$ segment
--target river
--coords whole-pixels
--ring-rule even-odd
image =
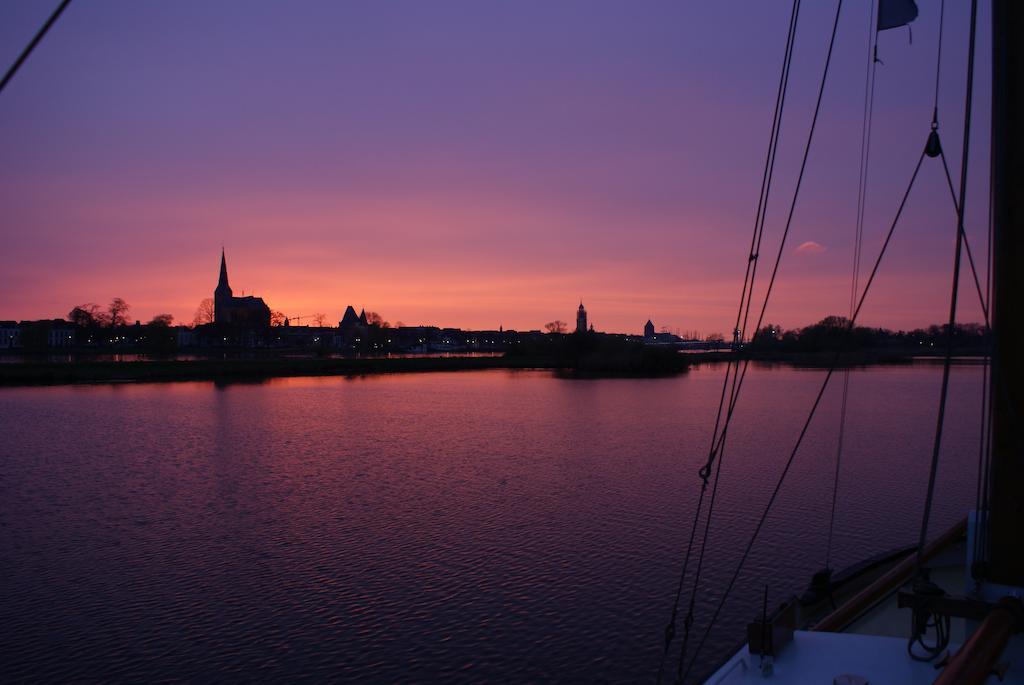
[[[316,680],[375,682],[653,682],[698,490],[697,470],[705,458],[725,367],[705,364],[673,378],[572,379],[538,371],[490,371],[272,380],[253,384],[176,383],[0,388],[0,666],[5,681]],[[837,504],[834,568],[917,541],[942,372],[936,364],[860,368],[851,373],[848,421]],[[822,370],[762,365],[751,367],[730,434],[694,629],[699,636],[766,502],[824,375]],[[737,587],[700,660],[707,670],[741,640],[767,583],[773,604],[802,589],[824,560],[836,446],[840,382],[828,393]],[[932,530],[935,535],[974,505],[982,367],[955,366]]]

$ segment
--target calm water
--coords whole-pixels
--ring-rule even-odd
[[[0,389],[0,674],[3,680],[183,680],[538,681],[653,681],[697,489],[696,468],[704,460],[723,367],[702,367],[674,379],[571,380],[540,372],[489,371],[341,379],[291,379],[223,386],[201,383]],[[916,541],[941,374],[936,366],[874,368],[854,371],[836,531],[836,567]],[[823,373],[779,367],[752,370],[731,436],[697,624],[700,629],[759,515]],[[767,582],[774,602],[800,589],[823,562],[839,397],[831,392],[800,455],[704,661],[715,663],[739,640]],[[955,368],[934,531],[962,516],[973,501],[981,369]]]

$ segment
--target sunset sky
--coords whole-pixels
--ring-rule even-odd
[[[212,295],[223,244],[235,294],[256,294],[290,317],[322,312],[336,322],[347,304],[377,311],[392,322],[483,328],[537,329],[555,318],[570,321],[581,297],[597,330],[639,332],[647,318],[672,329],[727,333],[735,313],[754,215],[789,13],[787,2],[232,2],[98,0],[73,4],[0,96],[0,319],[60,317],[77,304],[123,297],[142,321],[165,311],[188,323],[201,299]],[[846,312],[855,211],[869,1],[847,1],[805,184],[767,318],[788,328]],[[914,26],[881,35],[864,260],[873,260],[928,132],[931,119],[939,3],[923,0]],[[904,329],[939,322],[947,315],[955,218],[938,160],[928,160],[863,318],[864,323]],[[816,1],[803,6],[774,194],[769,205],[766,268],[776,251],[827,48],[834,4]],[[967,3],[947,3],[940,105],[942,133],[955,176],[959,170],[967,37]],[[968,228],[976,256],[984,255],[989,82],[988,4],[982,6]],[[0,61],[6,69],[56,5],[56,0],[8,0],[0,5]],[[973,288],[964,288],[963,320],[980,320]]]

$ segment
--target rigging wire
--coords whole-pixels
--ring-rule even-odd
[[[989,475],[991,452],[992,417],[991,413],[992,393],[998,392],[1012,409],[1014,404],[1004,384],[989,383],[989,368],[993,354],[994,341],[990,340],[983,359],[983,375],[981,413],[981,424],[979,434],[979,453],[978,480],[976,486],[976,508],[979,518],[976,523],[974,541],[974,560],[983,560],[987,546],[987,505],[989,494]],[[988,202],[988,230],[986,252],[985,290],[983,295],[977,269],[975,265],[966,228],[962,230],[962,236],[983,315],[986,335],[992,336],[990,316],[992,277],[992,243],[994,227],[993,203],[990,172],[990,184]],[[942,153],[943,166],[954,209],[959,205],[946,158]],[[1024,434],[1020,430],[1012,432],[1020,449],[1024,449]],[[980,569],[975,568],[971,570],[978,579]]]
[[[7,71],[0,82],[0,93],[5,87],[60,16],[69,4],[71,0],[63,0],[55,10],[15,61]]]
[[[838,0],[823,71],[817,94],[816,102],[786,220],[770,277],[756,323],[752,329],[755,333],[761,328],[791,228],[796,206],[805,176],[808,159],[821,109],[825,87],[828,81],[843,2]],[[708,477],[716,457],[718,461],[711,500],[706,517],[700,553],[702,557],[707,544],[724,449],[735,410],[751,360],[747,358],[742,361],[742,370],[737,361],[737,372],[734,376],[727,412],[720,432],[701,473],[702,477]],[[742,331],[747,329],[752,298],[747,300]],[[693,583],[694,595],[699,587],[700,574],[696,572]],[[685,654],[681,653],[680,668]]]
[[[809,130],[792,199],[773,265],[771,274],[754,331],[761,328],[775,282],[787,239],[793,224],[793,219],[805,175],[823,98],[839,29],[839,22],[843,7],[843,0],[838,0],[823,70]],[[717,455],[718,462],[712,494],[698,555],[697,568],[694,573],[689,606],[694,606],[696,592],[699,588],[703,557],[707,548],[722,465],[721,455],[746,373],[750,367],[750,358],[742,360],[742,370],[736,369],[729,394],[728,410],[720,432],[715,439],[707,462],[700,470],[700,476],[703,481],[701,489],[705,488]],[[685,678],[684,670],[688,640],[685,632],[678,664],[678,681]],[[753,296],[745,303],[743,320],[740,331],[744,333],[748,325]],[[687,633],[692,623],[692,616],[688,614],[685,626]]]
[[[916,559],[916,567],[920,575],[923,564],[923,555],[934,494],[947,400],[956,318],[965,212],[973,96],[974,59],[975,55],[977,12],[977,0],[972,0],[969,29],[966,96],[963,133],[959,201],[957,205],[957,228],[948,327],[946,332],[947,340],[935,436],[932,453],[927,492],[919,537]]]
[[[986,329],[990,329],[989,308],[987,295],[983,294],[978,273],[970,246],[965,227],[961,232],[961,238],[964,244],[964,248],[972,274],[981,309]],[[948,187],[950,191],[955,211],[959,213],[959,202],[953,184],[946,157],[943,151],[940,155]]]
[[[938,35],[935,82],[934,93],[933,118],[933,123],[937,123],[940,86],[942,47],[944,27],[945,0],[942,0],[940,7],[940,13]]]
[[[841,344],[824,380],[793,450],[789,456],[774,490],[743,554],[707,626],[688,667],[683,674],[684,680],[693,667],[733,588],[786,477],[805,436],[839,360],[844,351],[852,330],[901,216],[925,156],[930,153],[930,146],[926,146],[920,156],[878,257],[871,271],[858,304],[845,329]],[[972,83],[973,67],[974,24],[975,13],[972,7],[971,64],[969,68],[969,87]],[[718,443],[723,445],[734,407],[731,403]],[[958,246],[964,233],[962,206],[958,209]],[[748,366],[744,365],[743,371],[736,382],[741,386]],[[961,174],[961,184],[965,183],[965,174]],[[952,325],[947,331],[952,335]],[[936,127],[933,121],[933,136]],[[965,161],[966,157],[966,139],[965,135]],[[773,282],[769,282],[769,293]]]
[[[945,154],[940,147],[940,154],[947,183],[958,218],[958,235],[966,252],[984,318],[985,334],[991,336],[991,325],[989,311],[991,288],[991,270],[993,215],[993,206],[990,181],[988,204],[988,239],[986,253],[985,293],[983,293],[967,234],[960,218],[962,213]],[[990,389],[988,379],[991,350],[987,348],[983,360],[979,439],[978,472],[976,487],[976,507],[979,517],[983,517],[988,495],[987,481],[988,475],[987,467],[991,451],[990,447],[991,423]],[[936,70],[933,123],[937,123],[945,0],[941,4]],[[973,556],[975,563],[971,571],[974,578],[980,578],[978,571],[978,561],[982,558],[984,547],[984,524],[975,528]]]
[[[814,110],[782,236],[756,324],[753,328],[755,332],[761,328],[783,255],[806,170],[809,155],[821,109],[825,87],[828,80],[843,2],[838,0],[823,71]],[[718,461],[712,495],[706,518],[698,565],[699,570],[707,544],[722,463],[722,454],[734,412],[750,362],[749,357],[743,361],[742,370],[734,379],[729,405],[722,430],[705,466],[702,470],[702,476],[706,477],[717,453]],[[681,650],[678,664],[679,680],[684,682],[707,636],[705,632],[690,663],[686,666],[686,644]],[[700,576],[698,571],[694,576],[691,606],[699,588]],[[744,321],[744,329],[748,319],[751,303],[748,299]]]
[[[851,332],[876,276],[902,214],[925,157],[925,152],[922,150],[898,209],[863,289],[854,313],[843,332],[843,338],[813,403],[808,416],[765,508],[713,614],[698,645],[684,676],[688,675],[718,618],[724,605],[732,591],[760,531],[777,497],[786,476],[805,437],[827,387],[837,367]]]
[[[989,203],[989,231],[987,253],[985,294],[982,293],[978,271],[975,265],[966,227],[960,230],[961,237],[978,296],[986,332],[991,334],[992,328],[990,319],[989,306],[991,294],[991,270],[992,248],[991,243],[993,227],[992,204],[990,198]],[[955,212],[958,206],[958,201],[944,152],[939,152]],[[999,388],[999,393],[1013,410],[1014,403],[1006,387],[1001,383],[997,385],[993,384],[990,389],[993,393]],[[1024,450],[1024,431],[1018,429],[1010,434],[1016,438],[1018,448]]]
[[[986,550],[985,536],[987,531],[985,522],[988,496],[988,469],[990,465],[992,419],[990,401],[990,395],[994,388],[989,388],[989,369],[992,350],[991,339],[985,350],[982,363],[982,378],[977,477],[975,510],[977,515],[972,556],[973,562],[970,574],[978,581],[982,576],[981,566]],[[985,324],[984,333],[990,337],[992,333],[989,311],[991,291],[991,278],[993,213],[994,209],[991,184],[992,168],[990,160],[990,178],[988,198],[985,291],[983,295],[980,281],[965,227],[959,230],[967,256]],[[942,150],[940,155],[947,184],[954,207],[959,216],[959,203],[945,154]],[[938,73],[936,83],[936,105],[938,100]],[[940,52],[941,56],[941,34],[940,30]]]
[[[700,586],[700,578],[714,507],[721,468],[722,456],[728,431],[750,362],[749,358],[743,360],[742,371],[737,367],[734,372],[727,411],[720,434],[717,430],[719,422],[716,418],[716,430],[713,435],[713,442],[707,462],[701,469],[702,486],[701,499],[716,456],[718,461],[698,558],[698,565],[694,575],[689,606],[694,607],[696,593]],[[768,302],[776,279],[795,211],[797,201],[805,174],[810,150],[820,113],[824,91],[831,64],[843,1],[838,0],[829,45],[815,107],[783,233],[754,331],[758,330],[762,325]],[[683,679],[684,664],[687,650],[689,629],[692,624],[692,608],[684,627],[686,631],[680,653],[677,680]],[[745,304],[742,326],[737,326],[741,333],[733,335],[736,341],[746,331],[752,299],[752,294]],[[751,254],[751,259],[756,260],[756,252]]]
[[[792,5],[782,68],[780,75],[767,154],[762,179],[748,260],[734,330],[734,347],[742,339],[743,333],[739,326],[745,302],[752,294],[759,248],[763,234],[767,203],[772,183],[786,95],[801,0],[794,0]],[[708,474],[702,469],[700,473],[702,484],[687,547],[683,566],[680,575],[669,622],[665,629],[665,643],[659,666],[658,683],[662,680],[665,662],[676,632],[678,609],[708,483]],[[733,360],[729,361],[725,374],[714,427],[711,450],[713,450],[722,415],[726,394],[730,386],[730,374],[733,370]],[[684,626],[684,646],[687,640],[693,621],[693,604],[691,601]],[[735,388],[735,374],[733,374],[733,388]]]
[[[820,110],[824,89],[828,74],[843,0],[838,0],[836,14],[822,78],[818,93],[817,100],[794,191],[781,241],[774,262],[773,269],[754,330],[760,329],[774,285],[791,226],[797,201],[801,188]],[[714,457],[724,445],[739,396],[750,362],[749,358],[743,361],[742,369],[737,380],[735,393],[729,405],[724,424],[704,470],[709,473]]]
[[[868,65],[866,69],[858,187],[858,194],[850,296],[849,301],[849,315],[852,317],[859,288],[860,261],[862,252],[871,138],[876,69],[878,62],[873,56],[877,50],[877,39],[878,33],[875,27],[875,2],[871,2],[869,13],[868,50]],[[826,572],[831,569],[831,559],[837,499],[847,417],[850,371],[847,367],[843,373],[843,384],[830,515],[826,548],[825,563]]]
[[[978,480],[976,486],[976,508],[980,518],[975,529],[974,559],[982,559],[986,548],[986,526],[990,462],[992,421],[991,410],[992,393],[999,392],[1011,408],[1013,403],[1005,386],[989,382],[989,371],[994,343],[990,340],[982,361],[983,371],[981,414],[981,424],[979,434],[979,453]],[[992,330],[990,318],[992,263],[992,242],[994,226],[992,191],[990,186],[988,202],[988,230],[986,250],[985,288],[983,295],[977,268],[974,261],[966,227],[961,231],[961,236],[970,267],[983,316],[985,334],[991,336]],[[959,204],[944,151],[940,156],[954,209],[958,210]],[[1024,449],[1024,434],[1019,430],[1011,433],[1016,438],[1019,448]]]
[[[992,452],[991,436],[993,424],[992,402],[991,393],[993,389],[988,387],[989,369],[994,350],[994,342],[990,323],[986,322],[987,333],[990,337],[983,364],[983,375],[981,431],[979,443],[979,460],[976,502],[977,517],[974,537],[975,543],[971,573],[974,578],[980,580],[985,574],[984,566],[987,560],[987,549],[989,482]],[[990,154],[988,206],[988,230],[986,256],[986,284],[985,293],[986,305],[991,304],[992,266],[994,229],[994,204],[992,180],[994,176],[994,156]],[[990,134],[990,148],[992,143]]]

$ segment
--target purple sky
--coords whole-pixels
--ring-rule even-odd
[[[582,297],[598,330],[638,332],[648,318],[673,329],[726,333],[732,326],[754,214],[789,12],[786,2],[163,2],[93,0],[73,4],[0,97],[1,318],[63,317],[74,304],[124,297],[141,320],[165,311],[186,322],[216,284],[220,246],[226,245],[232,286],[291,316],[323,312],[336,321],[348,303],[380,312],[392,322],[531,329],[557,318],[570,322]],[[767,319],[790,328],[847,312],[869,3],[847,0],[809,168]],[[928,131],[932,107],[939,1],[922,0],[910,45],[906,28],[881,35],[864,260],[873,260]],[[867,324],[906,328],[940,322],[947,314],[955,219],[938,161],[928,161],[862,318]],[[769,206],[766,257],[776,251],[827,48],[833,3],[803,3],[774,195]],[[955,177],[959,170],[967,37],[967,3],[947,3],[940,105],[942,130]],[[989,6],[982,4],[968,228],[976,255],[984,255],[988,124]],[[0,5],[0,63],[10,64],[55,6],[57,0],[8,0]],[[964,288],[963,320],[980,320],[973,288]]]

